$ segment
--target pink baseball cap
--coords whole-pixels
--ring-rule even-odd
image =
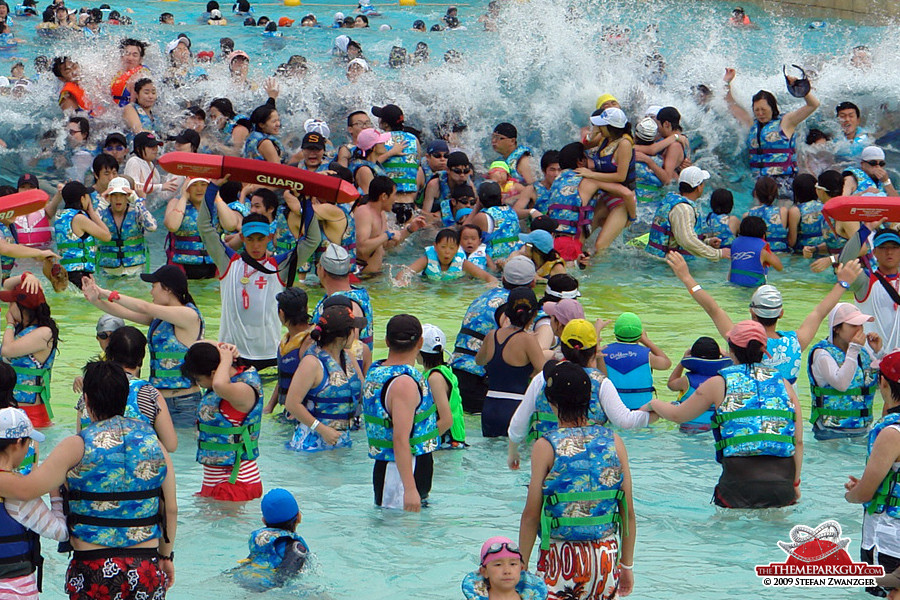
[[[522,559],[521,553],[517,544],[508,538],[500,536],[489,538],[482,546],[481,551],[481,565],[483,566],[490,556],[490,560],[497,560],[505,558],[515,558]]]
[[[384,132],[380,132],[373,128],[362,130],[358,135],[357,140],[357,146],[362,152],[367,152],[377,145],[385,143],[391,139],[390,133]]]
[[[585,319],[585,314],[584,309],[576,299],[563,299],[558,302],[545,302],[542,307],[546,314],[556,318],[559,323],[564,326],[570,321],[574,319]]]
[[[727,339],[736,346],[746,348],[750,341],[755,340],[761,343],[764,348],[766,347],[768,338],[765,328],[758,322],[750,320],[744,320],[734,325],[727,335]]]
[[[831,328],[844,323],[854,325],[863,325],[864,323],[874,321],[874,317],[863,313],[855,306],[849,303],[838,303],[835,308],[831,324]]]

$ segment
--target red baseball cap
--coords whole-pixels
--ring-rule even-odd
[[[0,291],[0,301],[11,303],[14,302],[25,308],[31,309],[35,309],[41,305],[47,303],[42,290],[38,289],[37,293],[29,293],[21,284],[10,290],[6,290]]]
[[[900,350],[885,355],[880,361],[879,365],[879,369],[882,375],[888,379],[896,383],[900,383]]]

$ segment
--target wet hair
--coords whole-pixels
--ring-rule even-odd
[[[798,204],[817,199],[817,195],[815,187],[817,183],[816,177],[808,173],[803,173],[795,176],[792,185],[792,189],[794,198],[794,202]]]
[[[129,382],[123,367],[113,362],[96,360],[87,363],[83,369],[83,390],[86,404],[95,421],[101,421],[124,414],[129,393]]]
[[[368,115],[365,111],[359,110],[360,111],[355,111],[348,114],[347,119],[347,126],[350,127],[355,116],[360,115],[368,116]]]
[[[710,360],[713,360],[721,358],[720,350],[717,343],[713,338],[706,336],[700,336],[691,347],[690,352],[691,357]]]
[[[676,130],[681,130],[680,120],[681,116],[676,108],[669,106],[658,111],[657,116],[657,121],[661,123],[664,122],[668,123]]]
[[[833,197],[839,196],[842,194],[843,178],[842,174],[835,170],[830,169],[820,173],[817,180],[817,184],[821,187],[825,188],[828,196]]]
[[[274,102],[269,102],[254,109],[250,116],[250,121],[254,127],[254,130],[261,131],[260,127],[268,121],[272,114],[277,112]]]
[[[206,12],[212,12],[212,10],[215,10],[220,9],[219,3],[214,0],[212,0],[206,4]]]
[[[229,98],[215,98],[210,103],[210,109],[215,108],[228,119],[232,119],[237,115]]]
[[[446,364],[444,359],[443,346],[436,346],[435,348],[436,352],[430,353],[431,352],[420,351],[422,358],[422,363],[425,369],[428,370]]]
[[[818,129],[814,128],[810,128],[804,142],[808,145],[811,145],[823,139],[827,141],[831,139],[828,134]]]
[[[95,157],[94,158],[92,164],[92,171],[95,176],[99,176],[99,173],[105,168],[109,168],[115,170],[118,174],[119,165],[116,159],[112,155],[102,152]]]
[[[764,354],[765,346],[757,340],[750,340],[746,348],[738,346],[729,341],[729,347],[735,358],[739,364],[755,364],[762,361]]]
[[[584,145],[580,142],[573,142],[566,145],[558,152],[558,162],[561,169],[576,169],[579,161],[584,158]]]
[[[160,23],[165,23],[166,19],[171,18],[175,19],[173,14],[168,12],[165,12],[160,15],[159,20]]]
[[[283,305],[280,301],[278,304],[278,309],[281,310],[284,315],[285,321],[290,325],[302,325],[310,323],[310,315],[308,311],[308,305],[301,308],[299,306],[295,308],[293,303],[288,303],[287,305]]]
[[[107,347],[104,352],[106,360],[114,362],[126,368],[131,369],[139,368],[142,364],[145,356],[147,344],[147,338],[140,330],[132,326],[122,326],[110,334]]]
[[[73,60],[67,56],[58,56],[53,59],[51,70],[54,76],[58,78],[62,78],[61,70],[64,64],[68,61]]]
[[[587,348],[573,348],[562,342],[559,346],[562,354],[565,359],[580,366],[585,367],[591,366],[591,362],[595,357],[597,350],[597,345]]]
[[[626,135],[632,135],[632,127],[630,122],[627,122],[625,126],[621,128],[615,127],[611,125],[607,125],[606,128],[610,135],[612,140],[615,140],[623,137]]]
[[[226,203],[230,203],[238,200],[243,185],[239,182],[230,180],[224,183],[223,183],[219,190],[219,194]]]
[[[276,32],[277,30],[277,24],[273,21],[269,21],[265,26],[265,31],[268,32]]]
[[[778,118],[780,114],[775,96],[772,93],[765,90],[761,90],[752,96],[752,103],[755,104],[756,102],[761,100],[766,102],[772,111],[772,118],[773,120]]]
[[[733,209],[734,201],[732,192],[723,188],[719,188],[714,190],[711,196],[710,203],[711,209],[714,214],[730,214]]]
[[[509,318],[510,324],[516,327],[525,327],[535,316],[538,310],[537,303],[533,304],[522,303],[515,306],[508,302],[505,305],[504,314]]]
[[[77,116],[73,116],[68,119],[67,123],[78,125],[79,129],[86,139],[90,134],[90,125],[88,119],[84,117]]]
[[[859,107],[855,104],[849,101],[845,101],[838,104],[835,109],[835,115],[837,116],[840,112],[844,110],[851,109],[855,111],[857,119],[858,117],[859,119],[861,115]]]
[[[758,178],[753,190],[753,195],[762,205],[771,206],[777,197],[779,189],[776,181],[772,177],[766,176]]]
[[[379,201],[382,195],[386,195],[390,196],[394,191],[397,185],[388,177],[380,175],[376,175],[369,184],[369,202],[375,202]]]
[[[279,201],[277,195],[270,189],[264,188],[260,188],[251,193],[251,198],[257,196],[261,198],[265,209],[268,211],[276,211],[279,205]]]
[[[126,47],[133,46],[138,47],[141,58],[145,58],[146,49],[148,44],[133,38],[126,38],[121,40],[119,44],[119,49],[124,51]]]
[[[759,323],[765,327],[771,326],[776,324],[779,318],[780,317],[761,317],[754,314],[752,319]]]
[[[435,246],[439,244],[442,240],[451,240],[459,246],[460,238],[459,232],[454,229],[446,228],[439,231],[436,235],[434,243]]]
[[[195,383],[197,377],[204,377],[211,376],[214,371],[219,367],[220,361],[220,354],[218,349],[214,344],[207,342],[199,342],[191,345],[185,354],[184,361],[181,367],[181,375]]]
[[[145,86],[153,84],[153,82],[150,78],[142,78],[137,81],[134,85],[134,91],[136,96]]]
[[[460,229],[460,239],[462,234],[466,229],[470,229],[475,230],[478,234],[480,240],[483,235],[481,228],[474,224],[469,223],[461,226]]]
[[[16,333],[20,333],[26,326],[47,327],[51,330],[52,344],[52,349],[56,349],[60,340],[59,336],[60,332],[58,325],[51,316],[50,307],[46,301],[33,309],[17,304],[21,313],[23,318],[23,322],[16,326]]]
[[[0,408],[19,407],[14,396],[14,389],[17,382],[17,375],[12,366],[5,362],[0,362]]]
[[[368,28],[369,24],[369,20],[367,16],[365,15],[360,14],[355,17],[354,21],[357,19],[362,19],[364,23],[365,23]]]
[[[900,382],[896,382],[887,377],[882,374],[879,375],[888,383],[891,397],[895,402],[900,400]]]
[[[761,218],[756,216],[748,215],[741,220],[739,227],[739,235],[741,236],[765,239],[767,228],[765,221]]]
[[[540,167],[542,171],[546,171],[551,165],[559,163],[559,151],[553,150],[547,150],[542,156],[540,162]]]

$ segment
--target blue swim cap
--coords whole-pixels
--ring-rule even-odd
[[[299,512],[299,508],[295,499],[291,493],[282,488],[275,488],[267,492],[263,498],[261,504],[261,508],[264,521],[268,524],[273,524],[282,523],[295,519]]]

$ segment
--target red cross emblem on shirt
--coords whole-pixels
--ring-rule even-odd
[[[264,288],[267,284],[267,280],[261,275],[260,276],[254,283],[260,290],[264,289]]]

